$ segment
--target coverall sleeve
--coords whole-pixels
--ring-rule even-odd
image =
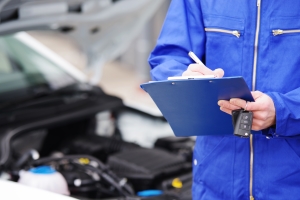
[[[160,35],[157,41],[157,45],[151,53],[148,61],[151,67],[151,75],[153,80],[164,80],[171,76],[181,76],[182,74],[193,61],[188,56],[188,51],[193,51],[200,59],[204,57],[205,47],[205,36],[201,10],[199,0],[172,0]]]
[[[276,111],[276,126],[273,128],[267,129],[262,132],[266,134],[276,137],[296,137],[294,136],[300,137],[300,88],[291,91],[285,94],[274,92],[266,93],[273,99]]]

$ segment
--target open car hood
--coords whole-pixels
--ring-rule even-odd
[[[36,30],[48,30],[61,32],[68,35],[74,39],[87,55],[88,63],[87,67],[101,67],[105,63],[114,59],[123,53],[136,36],[140,33],[146,22],[153,16],[164,0],[72,0],[0,0],[0,35],[5,35],[21,31]]]

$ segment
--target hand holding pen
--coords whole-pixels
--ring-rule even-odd
[[[224,71],[220,68],[213,70],[210,69],[206,67],[196,55],[191,51],[187,54],[197,63],[195,64],[190,64],[187,69],[187,70],[183,72],[182,76],[198,76],[209,75],[213,75],[217,78],[220,78],[224,76]]]

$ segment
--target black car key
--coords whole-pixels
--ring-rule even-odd
[[[236,110],[232,110],[232,119],[233,129],[235,129],[235,125],[237,121],[238,117],[242,110],[243,112],[243,109],[242,109],[238,109]]]
[[[236,110],[232,111],[232,117],[234,129],[234,135],[241,137],[249,137],[251,133],[251,130],[253,118],[253,113],[250,111],[248,111],[240,109],[241,110]]]

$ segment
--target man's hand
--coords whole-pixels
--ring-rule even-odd
[[[256,102],[248,102],[247,106],[246,110],[254,112],[253,113],[253,117],[252,130],[258,131],[259,130],[265,129],[275,124],[276,122],[276,115],[274,103],[272,99],[267,95],[259,91],[255,91],[251,93]],[[239,109],[245,109],[246,104],[247,102],[244,100],[236,98],[234,98],[229,101],[222,100],[218,101],[218,105],[220,106],[220,110],[229,114],[231,114],[232,110]]]
[[[218,78],[220,78],[224,76],[224,72],[223,70],[219,68],[213,71],[205,66],[206,65],[200,64],[190,64],[187,69],[187,70],[183,72],[182,76],[194,76],[209,75],[213,75]]]

